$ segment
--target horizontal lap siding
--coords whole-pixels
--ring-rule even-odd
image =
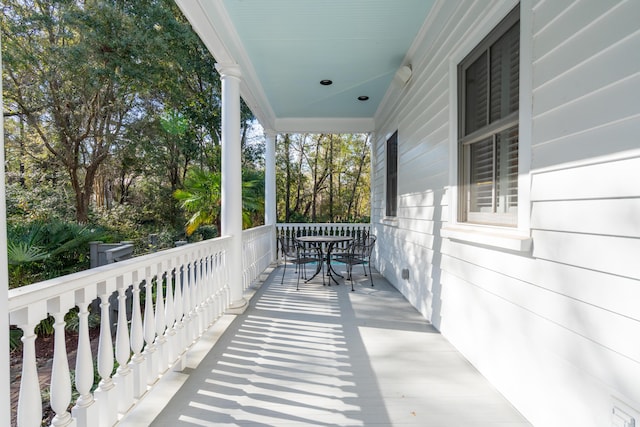
[[[380,162],[376,170],[383,178],[386,173],[384,145],[388,136],[398,130],[398,211],[395,220],[383,220],[385,203],[384,178],[376,181],[380,187],[374,190],[374,211],[381,214],[374,219],[374,228],[379,240],[376,248],[378,268],[407,298],[422,314],[431,319],[434,312],[439,312],[439,289],[433,289],[433,284],[439,287],[441,244],[439,230],[448,217],[448,200],[445,196],[445,188],[448,182],[449,142],[449,87],[447,54],[451,47],[457,40],[451,29],[463,28],[455,17],[456,8],[470,14],[474,12],[458,2],[440,2],[436,7],[445,19],[432,19],[426,38],[431,43],[418,46],[412,65],[414,73],[409,83],[395,103],[390,107],[386,122],[377,130],[374,151],[380,155]],[[409,269],[409,280],[401,279],[402,269]],[[478,12],[483,8],[480,4],[471,8]]]
[[[540,339],[548,341],[549,352],[557,357],[559,365],[576,373],[560,383],[581,398],[591,419],[587,425],[609,425],[613,396],[620,397],[637,408],[640,401],[640,347],[629,338],[640,336],[640,311],[637,303],[640,299],[640,185],[640,55],[640,1],[621,1],[586,0],[575,2],[542,2],[534,14],[533,117],[531,212],[534,274],[527,278],[534,293],[527,293],[530,308],[553,324]]]
[[[379,270],[535,425],[547,427],[573,425],[592,427],[610,425],[612,395],[640,407],[640,266],[640,66],[640,5],[639,1],[583,0],[533,1],[533,26],[531,180],[531,221],[533,252],[522,254],[440,238],[440,230],[449,219],[449,87],[449,54],[486,18],[487,6],[484,2],[438,2],[422,43],[411,53],[414,73],[407,87],[398,91],[376,119],[372,217],[378,240],[376,260]],[[384,219],[385,193],[385,141],[398,129],[398,211],[395,220]],[[401,270],[409,269],[410,279],[401,279]]]

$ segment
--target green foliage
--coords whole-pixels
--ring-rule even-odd
[[[191,214],[185,228],[187,236],[191,236],[199,227],[207,225],[215,225],[219,231],[220,224],[221,192],[221,174],[217,172],[208,172],[198,168],[192,168],[187,173],[183,189],[179,189],[174,192],[174,196],[180,203],[181,208]],[[264,179],[261,173],[249,171],[245,171],[242,184],[243,208],[243,226],[248,229],[260,221],[264,214]]]
[[[91,228],[73,223],[67,223],[55,220],[48,222],[36,221],[28,223],[9,222],[7,227],[9,271],[9,283],[11,288],[59,276],[88,267],[89,259],[89,241],[99,240],[105,236],[105,231],[101,229]]]
[[[370,163],[370,148],[369,137],[364,134],[343,134],[339,135],[325,134],[287,134],[279,138],[276,145],[277,191],[277,208],[279,220],[286,222],[358,222],[366,220],[369,214]]]
[[[51,255],[42,248],[23,241],[9,241],[7,243],[8,261],[10,265],[19,265],[39,261],[46,259]]]
[[[78,309],[74,308],[65,315],[65,329],[71,331],[75,332],[79,332],[79,322]],[[88,325],[90,329],[96,328],[100,326],[100,314],[91,312],[88,317]]]
[[[23,334],[22,330],[18,329],[15,329],[11,328],[9,332],[9,347],[12,352],[16,350],[21,347],[22,342],[21,341]]]
[[[184,189],[179,189],[174,192],[174,196],[180,203],[182,208],[186,211],[192,214],[186,224],[186,233],[189,237],[196,229],[202,225],[208,225],[215,224],[219,230],[221,193],[220,184],[220,173],[212,173],[206,172],[198,168],[193,168],[187,172],[187,174],[184,185]]]

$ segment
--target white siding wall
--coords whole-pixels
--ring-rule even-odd
[[[532,27],[532,78],[531,157],[531,220],[532,252],[520,253],[440,237],[440,230],[449,220],[450,86],[449,55],[470,37],[481,40],[473,30],[492,17],[487,2],[438,2],[411,60],[414,73],[408,85],[389,94],[376,119],[376,136],[373,159],[372,220],[378,238],[377,263],[380,271],[537,427],[563,426],[610,427],[615,397],[640,411],[640,1],[586,0],[523,1],[523,12]],[[397,128],[399,147],[399,206],[397,219],[385,219],[385,141]],[[410,279],[401,279],[401,269],[409,268]]]

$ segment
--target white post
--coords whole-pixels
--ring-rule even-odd
[[[242,184],[241,161],[240,120],[240,85],[241,73],[238,64],[225,64],[217,63],[216,68],[221,77],[222,85],[222,149],[221,234],[231,238],[227,255],[227,260],[230,276],[230,309],[236,313],[241,312],[247,307],[247,302],[243,297],[242,268]]]
[[[0,319],[0,425],[10,425],[9,370],[9,329],[8,316],[2,315]],[[7,242],[6,223],[5,178],[4,139],[3,118],[0,118],[0,242]],[[0,313],[8,313],[8,274],[7,251],[6,243],[0,246]],[[2,83],[0,80],[0,110],[4,111],[2,97]],[[0,54],[0,69],[2,69],[2,60]]]
[[[275,151],[276,134],[273,130],[264,130],[266,146],[265,159],[265,225],[271,225],[275,228],[277,222],[276,203],[276,155]],[[273,262],[277,257],[275,253],[276,249],[275,236],[272,236],[270,240],[271,259],[268,261]]]

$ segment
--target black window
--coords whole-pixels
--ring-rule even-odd
[[[386,216],[391,216],[395,217],[397,214],[397,182],[398,160],[397,158],[398,154],[397,131],[387,140],[386,159],[387,174],[386,191]]]

